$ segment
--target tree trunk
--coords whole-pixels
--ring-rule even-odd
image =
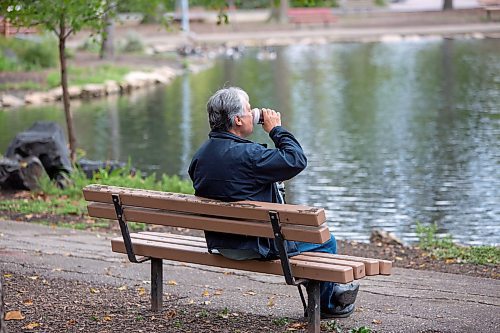
[[[61,76],[62,96],[64,109],[66,120],[68,134],[70,155],[71,162],[74,164],[76,161],[76,140],[74,132],[72,114],[70,108],[70,102],[68,90],[67,68],[66,61],[65,48],[66,36],[66,28],[65,24],[64,17],[62,17],[60,22],[59,39],[59,55]]]
[[[7,333],[6,324],[5,326],[4,318],[5,314],[4,303],[4,292],[2,283],[2,279],[0,276],[0,333]]]
[[[452,10],[453,8],[453,0],[444,0],[443,6],[443,10]]]
[[[289,23],[288,22],[288,14],[289,4],[289,0],[280,0],[279,18],[279,22],[283,24]]]
[[[101,35],[101,46],[99,55],[100,59],[112,59],[114,56],[114,20],[109,17],[109,15],[105,15],[104,19],[104,29]]]
[[[113,1],[108,0],[106,3],[106,12],[103,17],[103,30],[101,34],[101,44],[100,51],[99,55],[100,59],[112,59],[114,56],[114,34],[115,28],[113,16],[110,12],[115,6]]]

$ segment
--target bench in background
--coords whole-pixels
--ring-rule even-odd
[[[312,24],[323,23],[325,26],[330,24],[336,22],[336,17],[334,16],[331,8],[290,8],[287,14],[290,22],[298,25],[303,24]]]
[[[479,0],[479,3],[486,12],[488,22],[489,21],[491,21],[492,17],[492,12],[500,11],[500,0]]]
[[[288,258],[284,244],[284,239],[322,244],[330,239],[324,209],[307,206],[248,201],[232,202],[224,202],[183,194],[124,188],[100,185],[89,185],[82,190],[88,203],[89,216],[118,220],[123,237],[113,238],[111,244],[113,252],[128,254],[129,261],[139,263],[151,259],[151,302],[153,311],[161,311],[163,296],[163,259],[203,265],[279,275],[283,275],[287,284],[298,286],[305,312],[308,318],[310,332],[320,332],[319,281],[328,281],[346,283],[370,275],[391,274],[392,262],[376,259],[308,252]],[[157,232],[147,232],[129,233],[127,221],[140,222],[150,224],[264,237],[274,238],[280,251],[280,259],[268,261],[250,260],[237,261],[226,258],[218,254],[212,254],[208,252],[204,238],[191,236]],[[308,297],[307,305],[300,286],[305,284]],[[143,256],[140,260],[136,255]]]

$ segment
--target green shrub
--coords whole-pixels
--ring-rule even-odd
[[[12,211],[24,214],[39,214],[43,213],[67,215],[84,215],[86,212],[86,203],[83,197],[82,188],[90,184],[99,184],[143,189],[192,194],[194,192],[190,181],[182,180],[177,176],[171,176],[163,175],[159,181],[154,174],[144,177],[140,171],[133,175],[130,174],[130,167],[128,166],[122,169],[117,169],[111,172],[103,169],[95,173],[92,179],[88,179],[83,171],[76,169],[69,175],[70,181],[70,185],[63,189],[59,188],[55,183],[46,176],[39,179],[39,192],[33,194],[31,199],[23,200],[8,200],[0,201],[0,210],[5,210]],[[144,230],[145,226],[139,223],[131,225],[132,230]]]
[[[0,69],[6,71],[33,70],[56,67],[58,60],[58,51],[57,42],[54,37],[44,36],[36,40],[25,40],[14,38],[0,38],[0,65]]]
[[[56,67],[58,60],[58,47],[55,39],[46,37],[39,42],[27,42],[24,48],[20,49],[19,55],[22,62],[27,70],[31,70],[43,68],[47,68]]]
[[[139,35],[135,33],[131,32],[129,32],[126,37],[125,42],[121,49],[122,52],[129,53],[136,53],[143,52],[144,48],[144,45]]]
[[[93,36],[86,39],[85,40],[78,48],[80,50],[87,51],[95,53],[99,53],[101,46],[101,37],[99,36]]]

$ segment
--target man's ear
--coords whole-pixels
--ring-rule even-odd
[[[235,125],[240,126],[242,125],[242,122],[240,117],[239,116],[235,116],[234,121]]]

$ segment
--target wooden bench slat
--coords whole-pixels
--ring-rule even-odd
[[[369,258],[335,254],[335,255],[324,253],[313,253],[317,256],[322,256],[331,257],[344,260],[349,260],[359,262],[363,262],[365,265],[365,271],[366,275],[379,275],[377,274],[386,275],[392,275],[392,262],[387,260]]]
[[[356,262],[352,261],[339,259],[331,257],[330,258],[326,257],[312,255],[312,253],[304,253],[291,258],[295,259],[314,262],[320,262],[333,264],[351,267],[353,270],[354,278],[359,279],[365,277],[365,267],[364,263],[360,262]]]
[[[370,271],[371,275],[377,275],[380,270],[379,267],[380,263],[379,260],[359,257],[349,257],[357,260],[342,259],[338,258],[343,255],[336,255],[318,252],[306,252],[299,255],[291,257],[290,259],[327,263],[352,267],[355,279],[359,279],[366,276],[366,270]],[[136,239],[151,240],[161,242],[183,245],[196,246],[206,248],[206,242],[204,238],[191,236],[166,233],[152,232],[140,232],[133,234],[133,238]]]
[[[220,255],[210,254],[206,248],[195,246],[189,246],[174,244],[169,244],[148,240],[137,239],[133,238],[133,245],[134,252],[139,255],[204,265],[257,272],[278,275],[282,275],[282,268],[279,260],[269,261],[247,260],[239,261],[226,258]],[[295,260],[291,262],[292,271],[295,277],[310,279],[321,281],[331,281],[341,283],[347,283],[354,280],[353,271],[351,267]],[[127,253],[122,238],[116,238],[111,241],[113,252]]]
[[[183,214],[154,209],[124,206],[124,212],[126,220],[130,221],[162,225],[212,231],[263,237],[274,238],[274,236],[270,222],[232,220],[194,215]],[[325,226],[315,227],[287,224],[282,224],[282,232],[285,238],[289,240],[301,241],[320,244],[326,242],[330,237],[329,229]],[[88,212],[90,216],[99,218],[116,219],[116,214],[113,204],[97,203],[88,203]]]
[[[159,233],[139,232],[131,235],[134,242],[136,239],[147,240],[161,243],[166,245],[171,244],[189,246],[201,248],[208,251],[207,248],[205,238],[199,237],[183,238],[185,236],[166,233]],[[365,276],[363,263],[357,262],[338,260],[340,259],[325,258],[303,255],[298,255],[296,256],[290,257],[290,261],[302,261],[319,263],[336,266],[338,265],[343,266],[347,266],[353,268],[354,278],[357,279]],[[357,268],[358,274],[356,271]]]
[[[269,222],[269,211],[278,211],[281,223],[315,226],[322,225],[326,220],[326,216],[323,208],[312,207],[306,206],[247,201],[231,202],[224,202],[198,197],[193,195],[156,191],[133,189],[112,186],[98,185],[87,185],[83,190],[84,196],[87,201],[107,203],[112,203],[112,194],[119,194],[123,205],[187,212],[187,213],[229,217],[247,220],[256,220]]]
[[[202,243],[206,244],[206,241],[204,237],[198,236],[193,236],[181,234],[177,234],[162,232],[146,231],[142,231],[137,234],[146,235],[148,235],[162,237],[176,238],[181,239],[185,239],[202,242]]]

